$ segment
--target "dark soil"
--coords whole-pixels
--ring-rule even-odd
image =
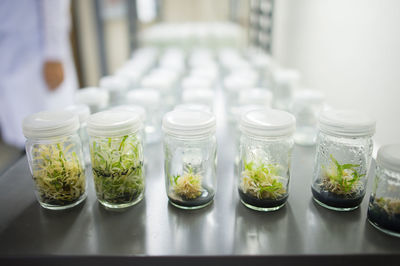
[[[251,195],[245,193],[240,189],[238,189],[240,197],[242,201],[252,206],[258,207],[261,208],[272,208],[277,207],[282,205],[287,201],[288,197],[288,195],[286,195],[280,198],[276,199],[260,199]]]
[[[214,191],[211,189],[207,188],[203,188],[203,190],[202,194],[198,197],[194,199],[187,199],[177,196],[172,198],[169,194],[168,196],[169,200],[173,203],[180,206],[185,207],[192,207],[201,206],[206,204],[213,200],[214,196]]]
[[[312,193],[315,198],[316,199],[321,202],[329,206],[339,208],[352,208],[356,207],[360,205],[363,199],[365,193],[364,192],[359,194],[359,193],[352,195],[342,195],[323,190],[319,192],[312,188]]]
[[[388,230],[398,233],[400,233],[400,214],[390,214],[386,212],[386,211],[377,204],[374,203],[374,199],[372,198],[371,197],[370,204],[368,211],[368,219],[373,223],[379,227]]]

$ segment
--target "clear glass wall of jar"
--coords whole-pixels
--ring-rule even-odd
[[[378,152],[376,163],[375,181],[370,198],[368,213],[368,219],[371,224],[378,229],[388,234],[395,236],[400,237],[400,144],[394,144],[392,145],[386,145],[380,148]]]
[[[65,110],[70,112],[78,116],[79,118],[80,126],[79,131],[79,135],[81,139],[83,153],[84,159],[86,166],[90,166],[90,159],[89,142],[89,138],[87,134],[87,120],[90,115],[90,109],[87,105],[81,104],[77,104],[79,105],[71,105],[65,108]]]
[[[35,192],[37,199],[41,206],[47,209],[59,210],[70,208],[79,204],[86,198],[86,190],[87,186],[85,172],[85,167],[80,139],[78,135],[79,123],[78,117],[70,112],[62,111],[54,112],[41,112],[31,115],[24,119],[23,124],[23,133],[27,139],[26,144],[26,150],[30,169],[36,188]]]
[[[287,200],[289,193],[290,167],[291,154],[294,143],[292,135],[295,129],[295,117],[284,111],[268,109],[258,109],[249,111],[242,115],[240,125],[240,129],[242,133],[240,140],[240,158],[238,170],[239,175],[238,182],[238,189],[241,202],[247,207],[259,211],[272,211],[277,210],[284,206]]]
[[[319,120],[319,131],[317,139],[317,144],[312,187],[312,193],[315,201],[322,206],[332,210],[345,211],[355,210],[361,203],[365,194],[367,179],[373,148],[373,142],[371,138],[375,131],[375,121],[365,114],[356,111],[348,110],[327,110],[322,113]]]
[[[196,209],[204,207],[210,204],[213,200],[216,190],[217,185],[216,174],[216,151],[217,147],[215,134],[216,122],[215,116],[208,112],[184,110],[175,110],[168,113],[164,116],[162,126],[164,133],[164,152],[165,160],[164,165],[166,190],[168,198],[171,204],[179,208],[186,209]]]
[[[143,141],[141,133],[142,122],[138,114],[127,111],[112,110],[97,113],[89,117],[88,122],[88,132],[90,140],[90,146],[92,166],[92,170],[97,198],[100,203],[108,209],[117,209],[126,208],[134,205],[141,201],[144,196],[145,180],[143,152]]]

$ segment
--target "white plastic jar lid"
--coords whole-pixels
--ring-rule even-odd
[[[79,121],[81,124],[86,122],[88,118],[90,115],[90,109],[88,105],[82,104],[78,104],[74,105],[71,105],[66,107],[64,110],[72,113],[79,116]]]
[[[262,105],[270,107],[272,102],[272,93],[266,89],[256,88],[252,88],[254,89],[244,90],[246,91],[241,91],[239,95],[239,104],[242,105],[254,104],[257,105]]]
[[[332,135],[348,137],[355,137],[372,136],[375,132],[376,123],[374,119],[363,113],[358,111],[352,110],[340,110],[330,109],[322,112],[319,119],[319,128],[321,132]]]
[[[253,87],[254,87],[255,83],[254,80],[250,79],[246,79],[245,77],[241,76],[230,75],[224,79],[224,86],[226,90],[233,91],[238,91],[242,89],[249,89]]]
[[[141,83],[140,83],[142,87],[147,88],[157,89],[163,92],[168,91],[173,88],[172,87],[174,82],[175,82],[175,78],[171,75],[166,75],[162,74],[157,73],[153,74],[150,74],[142,78]]]
[[[273,137],[288,136],[294,133],[295,127],[295,117],[289,113],[284,111],[264,108],[265,109],[257,109],[246,112],[242,115],[240,123],[240,130],[244,133],[250,135],[262,137]]]
[[[67,111],[43,111],[27,116],[23,121],[23,133],[26,138],[39,139],[45,139],[55,137],[67,136],[75,133],[79,128],[79,119],[77,115]]]
[[[119,105],[112,108],[110,109],[113,110],[119,110],[126,111],[138,114],[140,118],[142,121],[143,123],[146,119],[146,111],[142,106],[131,104],[127,104],[125,105]]]
[[[188,89],[203,89],[207,88],[208,89],[212,87],[212,80],[209,78],[202,77],[198,76],[188,76],[182,80],[182,84],[181,85],[183,90]]]
[[[126,78],[122,78],[118,76],[105,76],[100,79],[99,84],[100,88],[106,89],[110,91],[123,91],[127,90],[129,86],[129,82]]]
[[[87,131],[90,136],[115,137],[122,136],[137,132],[142,126],[142,122],[140,118],[139,114],[133,114],[132,112],[119,110],[109,110],[97,113],[90,116],[87,122]]]
[[[212,103],[215,97],[215,94],[213,90],[209,89],[184,89],[183,93],[182,94],[182,101],[185,103],[199,103],[197,102],[204,103]]]
[[[126,102],[129,104],[137,104],[143,106],[148,106],[159,107],[161,99],[160,98],[160,92],[154,89],[149,89],[145,88],[147,89],[136,89],[131,91],[127,93],[126,98]]]
[[[104,108],[108,105],[109,97],[109,93],[96,87],[89,87],[78,90],[75,95],[76,103],[81,104],[86,104],[90,106],[97,106],[100,108]]]
[[[188,110],[197,111],[210,112],[211,114],[211,108],[208,106],[204,104],[186,103],[188,104],[180,104],[176,106],[175,106],[174,110]]]
[[[174,110],[167,113],[163,116],[162,127],[164,133],[177,137],[184,138],[192,138],[190,139],[203,138],[209,136],[215,133],[216,127],[216,121],[215,117],[212,113],[200,111],[186,110]]]
[[[391,144],[389,145],[385,145],[380,148],[377,155],[377,163],[383,167],[389,170],[395,171],[396,172],[400,172],[400,144]]]

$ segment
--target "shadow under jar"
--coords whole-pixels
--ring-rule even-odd
[[[294,142],[292,136],[295,129],[295,117],[284,111],[269,109],[258,109],[249,111],[243,114],[240,123],[241,138],[240,139],[240,158],[238,170],[239,179],[238,186],[239,195],[242,203],[248,208],[259,211],[274,211],[283,207],[286,203],[288,198],[289,192],[290,168],[291,154]]]
[[[213,200],[216,190],[217,183],[216,176],[216,139],[215,135],[216,123],[215,117],[212,113],[199,111],[181,110],[175,110],[164,115],[162,127],[164,134],[164,152],[165,160],[164,165],[166,190],[168,198],[171,204],[179,208],[186,209],[198,209],[209,205]]]
[[[83,201],[86,197],[86,190],[87,186],[85,172],[85,165],[83,157],[81,142],[78,134],[79,124],[78,116],[66,111],[60,111],[50,112],[46,111],[37,113],[26,117],[23,122],[23,133],[27,139],[26,144],[26,151],[31,172],[36,188],[35,194],[41,206],[47,209],[58,210],[67,209],[77,205]]]
[[[373,148],[373,142],[371,138],[375,131],[375,121],[365,114],[352,110],[327,110],[322,113],[319,120],[319,132],[317,138],[316,156],[315,158],[313,180],[311,189],[315,201],[322,206],[329,209],[339,211],[350,211],[358,208],[362,201],[365,194],[367,179]]]
[[[378,152],[374,186],[370,198],[368,213],[368,220],[374,227],[387,234],[400,237],[400,144],[395,144],[391,145],[386,145],[380,148]]]
[[[142,123],[139,115],[128,111],[112,110],[100,112],[90,116],[87,124],[90,141],[90,147],[92,166],[92,170],[97,198],[100,203],[108,209],[117,209],[126,208],[135,205],[143,199],[144,195],[145,181],[143,151],[143,142],[141,133]]]

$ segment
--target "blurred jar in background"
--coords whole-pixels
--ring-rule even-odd
[[[290,109],[292,114],[296,117],[296,131],[294,135],[294,139],[296,144],[303,145],[313,145],[316,143],[317,131],[317,126],[318,118],[320,113],[324,108],[325,99],[323,93],[313,90],[303,90],[295,93],[293,101]]]
[[[109,95],[108,91],[95,87],[87,87],[77,91],[75,95],[75,103],[78,104],[83,104],[88,105],[90,109],[90,113],[96,113],[103,110],[107,108],[109,103]]]
[[[127,79],[119,77],[120,76],[105,76],[100,79],[99,84],[100,88],[105,90],[108,91],[109,95],[109,104],[110,106],[114,106],[119,104],[122,102],[127,90],[128,90],[129,85],[129,81]]]
[[[142,107],[146,110],[146,120],[144,124],[145,128],[146,143],[154,143],[159,141],[161,136],[161,130],[160,132],[161,124],[161,111],[160,107],[161,101],[161,96],[159,91],[154,89],[136,89],[127,93],[126,100],[126,104],[133,105],[138,105]]]
[[[297,70],[289,69],[277,68],[274,72],[274,82],[273,86],[274,90],[274,106],[275,108],[288,111],[290,107],[295,89],[298,87],[299,82],[300,78],[300,74]]]

